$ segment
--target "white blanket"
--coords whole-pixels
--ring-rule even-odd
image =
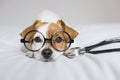
[[[117,52],[102,54],[95,55],[87,53],[83,56],[79,56],[73,59],[69,59],[63,56],[62,56],[59,58],[54,62],[43,62],[33,59],[26,57],[22,51],[20,49],[20,38],[19,33],[26,27],[20,26],[0,26],[0,80],[119,80],[120,78],[120,52]],[[120,24],[98,24],[94,25],[80,25],[73,28],[76,29],[79,31],[79,36],[76,40],[79,44],[80,47],[82,47],[94,44],[105,39],[107,39],[115,37],[120,37]],[[120,47],[120,44],[112,44],[107,46],[101,47],[104,48]]]

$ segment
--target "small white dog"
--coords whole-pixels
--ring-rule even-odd
[[[39,60],[45,61],[46,62],[50,61],[54,61],[57,57],[61,55],[66,51],[74,44],[75,44],[74,40],[78,34],[79,33],[75,31],[75,30],[71,28],[62,21],[55,13],[49,11],[45,11],[41,13],[38,20],[37,20],[30,26],[24,30],[22,31],[20,35],[21,35],[23,39],[21,39],[21,42],[24,43],[25,47],[28,49],[27,56],[29,57],[33,57]],[[72,45],[70,44],[73,43]]]

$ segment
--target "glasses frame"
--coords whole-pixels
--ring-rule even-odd
[[[60,52],[66,51],[71,45],[71,43],[74,43],[74,41],[69,34],[70,33],[65,32],[67,31],[60,30],[55,32],[51,37],[51,38],[45,38],[43,34],[37,30],[32,30],[28,32],[27,32],[23,39],[20,40],[21,44],[22,42],[26,48],[27,49],[30,51],[35,52],[39,51],[45,44],[46,43],[50,43],[54,49]],[[29,49],[26,45],[26,43],[30,43],[30,41],[27,41],[25,40],[28,34],[32,32],[37,32],[41,34],[43,36],[44,40],[43,45],[41,46],[42,47],[37,50],[35,50]],[[54,35],[58,33],[59,32],[63,32],[68,35],[68,36],[70,40],[68,43],[69,43],[69,45],[66,49],[62,50],[59,50],[54,47],[52,43],[52,39],[54,36]]]

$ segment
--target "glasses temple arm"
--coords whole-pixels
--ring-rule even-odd
[[[29,43],[29,41],[24,40],[26,39],[21,39],[20,42],[23,43]]]

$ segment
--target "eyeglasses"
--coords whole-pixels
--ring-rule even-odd
[[[54,33],[51,37],[52,38],[45,38],[43,34],[40,32],[36,30],[32,30],[27,33],[26,34],[22,40],[21,38],[21,43],[23,43],[25,47],[29,50],[33,52],[39,51],[45,44],[46,43],[50,43],[54,49],[56,49],[58,51],[64,51],[68,49],[70,47],[71,43],[75,42],[74,41],[71,37],[67,32],[61,30]],[[31,36],[32,35],[34,36]]]

